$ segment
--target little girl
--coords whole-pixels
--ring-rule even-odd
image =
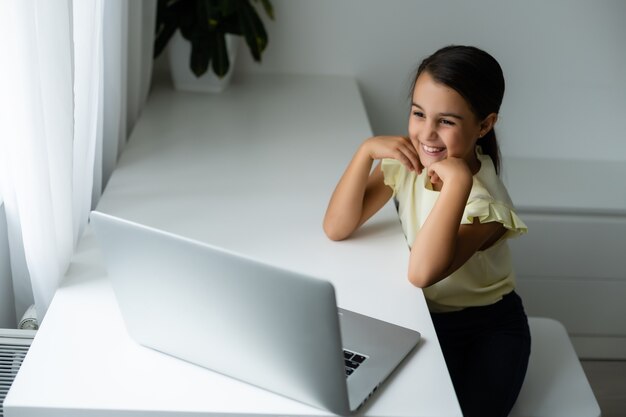
[[[515,283],[507,240],[527,231],[526,226],[516,214],[506,189],[499,177],[499,150],[494,129],[504,92],[504,79],[500,65],[491,55],[475,47],[451,46],[440,49],[421,63],[412,86],[411,105],[407,137],[380,136],[367,139],[358,149],[333,193],[324,220],[324,229],[329,239],[342,240],[349,236],[393,197],[410,250],[408,278],[411,283],[423,289],[442,350],[462,409],[465,416],[507,416],[515,402],[525,376],[530,350],[530,334],[521,299],[514,291]],[[372,172],[373,160],[382,160]]]

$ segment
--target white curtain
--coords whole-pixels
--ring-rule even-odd
[[[74,248],[84,229],[89,212],[96,202],[146,98],[150,82],[152,46],[156,8],[155,0],[127,2],[118,0],[0,0],[0,192],[5,204],[16,315],[18,319],[34,301],[38,317],[42,319],[67,268]]]

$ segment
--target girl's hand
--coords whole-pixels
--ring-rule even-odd
[[[417,151],[411,142],[407,137],[395,136],[376,136],[365,141],[363,145],[371,159],[375,160],[378,159],[389,158],[397,160],[405,166],[409,171],[416,171],[419,175],[423,168],[418,155]]]
[[[470,187],[472,183],[472,174],[466,162],[462,158],[449,157],[445,159],[431,164],[428,170],[428,175],[432,184],[435,185],[443,185],[448,182],[458,182],[463,181]]]

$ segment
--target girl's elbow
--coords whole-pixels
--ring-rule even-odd
[[[411,284],[417,287],[422,289],[426,288],[431,285],[430,280],[425,276],[414,273],[409,273],[408,275],[408,279]]]
[[[333,241],[340,241],[346,239],[349,235],[349,233],[347,233],[339,228],[332,225],[326,222],[324,222],[323,227],[324,232],[329,239]]]
[[[343,240],[348,236],[344,236],[344,235],[333,230],[329,230],[325,228],[324,229],[325,233],[328,238],[333,241],[339,241]]]
[[[409,268],[408,279],[411,284],[415,286],[423,289],[428,287],[434,284],[440,280],[440,275],[435,271],[422,268],[414,268]]]
[[[351,236],[358,226],[354,220],[350,218],[346,218],[342,216],[331,216],[327,215],[324,219],[323,224],[323,228],[324,232],[329,239],[335,241],[339,241],[344,240]]]

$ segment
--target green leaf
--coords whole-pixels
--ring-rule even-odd
[[[271,20],[274,20],[274,11],[272,3],[271,4],[270,0],[261,0],[262,5],[266,13]]]
[[[207,45],[210,45],[210,37],[196,37],[191,40],[192,49],[190,57],[190,68],[194,74],[198,77],[202,76],[208,69],[210,61],[210,54],[211,48]]]
[[[237,1],[229,0],[218,0],[218,4],[217,7],[223,17],[226,17],[231,15],[237,11]]]
[[[184,31],[181,23],[181,31],[184,37],[188,39],[191,43],[190,69],[198,78],[208,70],[211,57],[211,34],[206,23],[208,12],[206,2],[200,1],[184,1],[188,9],[185,10],[185,22],[189,22]]]
[[[212,64],[213,72],[220,78],[224,77],[228,71],[230,66],[228,55],[227,46],[225,40],[225,33],[215,33],[215,41],[212,56]]]
[[[198,25],[198,14],[197,3],[194,1],[179,1],[180,8],[176,15],[177,19],[177,23],[183,37],[191,42],[197,31],[202,28],[203,25]]]
[[[237,35],[243,35],[240,24],[238,14],[236,13],[224,18],[221,22],[219,27],[220,31]]]
[[[255,61],[260,62],[262,53],[267,45],[268,38],[262,22],[259,17],[255,9],[247,2],[242,2],[242,6],[239,15],[239,19],[244,38]]]
[[[183,8],[184,6],[177,2],[171,3],[167,0],[159,0],[157,4],[157,15],[156,19],[154,52],[153,53],[153,58],[158,57],[162,52],[177,29],[179,25],[180,14],[184,12]]]
[[[161,25],[158,32],[155,37],[155,41],[153,54],[153,58],[157,58],[162,52],[165,48],[167,44],[177,29],[176,24],[172,21],[168,21]]]

